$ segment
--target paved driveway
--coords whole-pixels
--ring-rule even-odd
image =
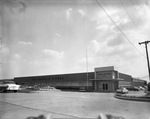
[[[114,98],[114,94],[112,93],[95,93],[73,92],[64,92],[58,91],[60,92],[54,91],[55,92],[49,91],[36,91],[38,92],[30,93],[0,93],[0,119],[26,119],[26,117],[31,116],[37,116],[41,114],[45,114],[46,115],[50,114],[55,118],[81,118],[79,117],[86,118],[95,118],[101,113],[110,114],[124,117],[127,119],[150,119],[150,103],[146,102],[137,102],[131,101],[121,100]]]

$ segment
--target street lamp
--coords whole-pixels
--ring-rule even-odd
[[[88,72],[88,49],[86,47],[86,65],[87,77],[87,92],[88,90],[88,77],[89,79]]]

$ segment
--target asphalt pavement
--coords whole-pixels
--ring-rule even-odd
[[[32,91],[34,92],[26,93],[0,93],[0,119],[25,119],[30,116],[37,116],[42,114],[47,115],[51,115],[51,117],[56,118],[69,118],[73,119],[84,118],[97,118],[97,116],[101,113],[106,114],[110,114],[123,117],[126,119],[150,119],[150,103],[148,102],[141,102],[131,101],[121,100],[114,98],[114,93],[108,93],[76,92],[52,91]],[[139,92],[134,92],[137,93]]]

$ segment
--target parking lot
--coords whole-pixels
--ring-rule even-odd
[[[114,93],[97,93],[79,92],[75,92],[53,91],[34,91],[36,92],[24,93],[11,93],[13,92],[7,93],[0,93],[0,119],[25,119],[30,116],[37,116],[42,114],[46,115],[50,115],[54,118],[96,118],[100,113],[116,115],[117,116],[122,116],[126,118],[124,119],[150,119],[150,103],[148,102],[143,102],[129,101],[121,100],[114,98]]]

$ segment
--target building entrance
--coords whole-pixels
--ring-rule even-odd
[[[108,89],[108,84],[106,83],[104,83],[102,84],[103,88],[102,87],[103,91],[107,91]]]

